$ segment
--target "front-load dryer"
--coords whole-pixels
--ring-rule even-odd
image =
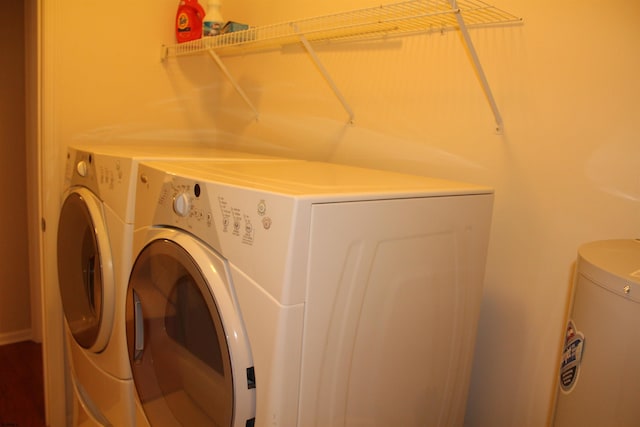
[[[127,426],[134,423],[134,402],[131,369],[128,362],[124,322],[125,293],[131,267],[135,188],[138,163],[144,159],[188,159],[213,158],[222,161],[281,161],[272,157],[214,149],[198,144],[184,144],[178,147],[153,144],[108,144],[77,145],[68,150],[63,199],[59,222],[58,239],[58,264],[60,293],[66,320],[67,343],[74,394],[74,425],[104,425]]]
[[[134,238],[134,261],[127,294],[126,324],[128,351],[135,385],[138,423],[154,426],[200,425],[249,426],[416,426],[433,425],[462,426],[479,311],[493,199],[492,189],[481,186],[325,163],[294,161],[285,163],[145,162],[139,167]]]

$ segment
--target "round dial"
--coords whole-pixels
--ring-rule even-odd
[[[76,166],[77,173],[82,177],[86,177],[88,172],[88,166],[86,161],[82,160],[78,162]]]
[[[174,198],[173,205],[173,209],[176,214],[182,217],[186,217],[189,215],[191,207],[191,202],[188,195],[185,192],[177,194]]]

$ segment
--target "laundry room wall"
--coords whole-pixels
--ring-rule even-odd
[[[4,184],[6,197],[0,213],[0,278],[0,345],[25,340],[31,338],[31,319],[26,217],[27,213],[26,187],[25,97],[24,38],[23,1],[18,1],[0,2],[0,69],[2,73],[0,80],[0,179]]]
[[[439,32],[350,43],[331,43],[317,46],[317,54],[354,112],[353,123],[301,46],[225,56],[222,60],[259,112],[257,119],[208,54],[161,61],[161,44],[173,42],[173,21],[178,0],[89,2],[78,0],[54,0],[45,4],[43,17],[44,105],[43,127],[46,231],[45,305],[58,320],[54,257],[55,227],[59,206],[65,145],[75,141],[115,141],[143,139],[202,140],[220,147],[359,165],[474,182],[494,186],[496,194],[483,303],[466,422],[468,426],[546,426],[551,411],[557,363],[576,250],[581,243],[598,239],[640,236],[640,120],[640,94],[638,42],[640,3],[612,0],[604,6],[581,2],[496,0],[491,3],[524,18],[523,24],[471,29],[471,36],[504,119],[504,133],[496,134],[494,118],[459,32]],[[259,25],[379,5],[379,0],[329,0],[324,2],[273,0],[223,0],[223,15],[229,20]]]

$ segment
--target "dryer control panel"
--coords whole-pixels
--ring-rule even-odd
[[[203,183],[173,176],[171,180],[165,181],[159,193],[157,210],[154,220],[158,225],[162,224],[179,227],[191,232],[203,240],[215,245],[219,244],[219,239],[211,241],[212,233],[216,233],[222,236],[228,235],[237,243],[249,246],[253,246],[257,239],[271,239],[270,235],[274,221],[273,215],[279,209],[271,208],[283,203],[283,200],[266,200],[270,197],[260,194],[252,194],[244,189],[236,189],[230,192],[223,187],[212,183]]]
[[[292,246],[291,237],[295,227],[296,199],[287,196],[212,182],[177,176],[153,169],[141,164],[139,174],[135,217],[136,229],[144,226],[177,228],[188,232],[205,242],[233,264],[269,290],[270,294],[279,299],[291,280],[290,270]],[[304,253],[297,251],[302,258]]]

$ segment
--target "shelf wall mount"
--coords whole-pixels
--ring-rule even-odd
[[[459,29],[463,37],[465,44],[470,56],[488,102],[493,113],[496,127],[494,131],[498,134],[502,134],[504,130],[503,120],[494,97],[480,61],[472,41],[460,10],[457,5],[457,0],[449,0],[457,21]]]

